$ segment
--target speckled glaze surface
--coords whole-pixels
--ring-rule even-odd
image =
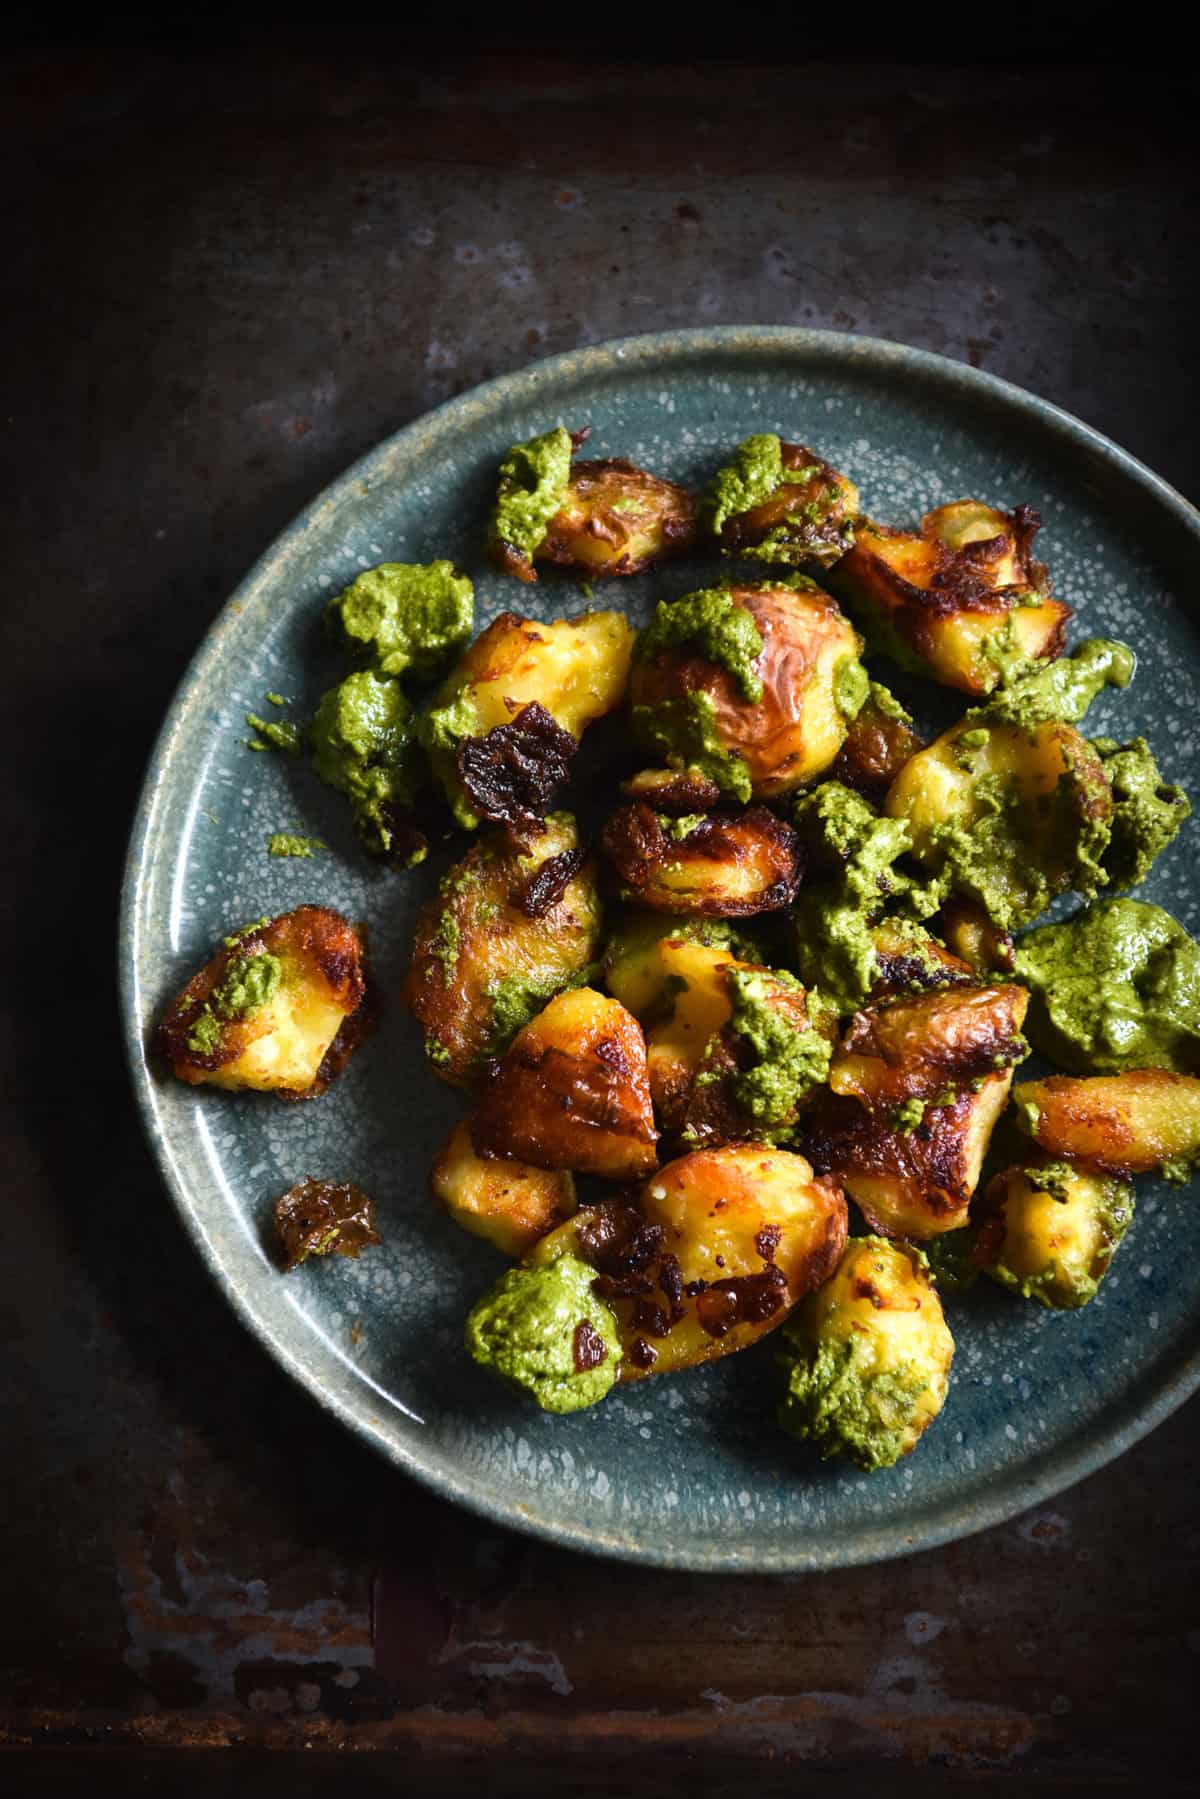
[[[897,525],[967,493],[1042,510],[1040,552],[1077,615],[1072,636],[1120,635],[1139,651],[1139,675],[1126,695],[1105,695],[1088,716],[1092,734],[1147,735],[1170,777],[1200,793],[1200,737],[1194,719],[1200,631],[1189,596],[1200,574],[1200,514],[1107,440],[1038,399],[965,366],[876,340],[778,328],[724,328],[633,339],[574,352],[478,388],[391,437],[318,498],[254,567],[201,647],[174,700],[149,769],[130,844],[119,955],[128,1044],[138,1102],[169,1189],[210,1269],[250,1329],[314,1396],[397,1464],[448,1497],[515,1526],[581,1549],[696,1570],[799,1570],[883,1559],[978,1530],[1045,1499],[1131,1445],[1200,1383],[1200,1271],[1175,1249],[1196,1196],[1152,1181],[1139,1182],[1137,1215],[1100,1297],[1080,1315],[1051,1315],[986,1284],[946,1306],[958,1348],[946,1410],[911,1459],[872,1477],[816,1458],[772,1424],[778,1382],[769,1345],[681,1377],[643,1383],[574,1418],[545,1417],[477,1372],[461,1347],[464,1313],[501,1266],[493,1252],[442,1218],[427,1194],[429,1162],[463,1107],[425,1068],[416,1027],[393,1002],[379,1034],[327,1096],[307,1107],[192,1090],[166,1079],[147,1055],[148,1032],[162,1005],[225,932],[250,918],[316,900],[368,921],[382,989],[395,1001],[416,914],[446,858],[405,877],[374,870],[358,852],[340,802],[287,757],[250,753],[242,715],[278,691],[303,715],[344,667],[318,629],[324,601],[362,569],[382,560],[451,556],[476,579],[478,625],[508,606],[547,616],[586,606],[574,582],[550,579],[527,589],[486,569],[479,542],[497,460],[510,443],[557,422],[592,425],[589,455],[625,455],[675,480],[699,485],[741,435],[767,429],[810,444],[855,478],[871,513]],[[273,1199],[304,1174],[355,1179],[374,1195],[384,1243],[358,1261],[313,1262],[283,1278],[269,1231]],[[1142,891],[1200,931],[1193,820]],[[622,605],[640,622],[654,598],[695,587],[715,564],[703,559],[597,589],[596,604]],[[319,834],[331,851],[311,861],[270,860],[265,840],[279,829]],[[892,680],[929,724],[955,714],[944,693]]]

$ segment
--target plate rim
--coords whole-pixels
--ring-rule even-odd
[[[936,388],[974,391],[1105,462],[1171,513],[1200,553],[1200,511],[1151,468],[1086,422],[1015,383],[937,353],[872,336],[778,325],[725,325],[640,334],[568,350],[482,382],[410,421],[372,446],[314,495],[258,556],[204,632],[170,697],[145,768],[126,848],[121,885],[117,950],[122,1039],[138,1117],[161,1180],[208,1272],[243,1326],[312,1400],[398,1469],[441,1497],[499,1525],[569,1550],[685,1572],[794,1574],[878,1563],[953,1542],[1000,1524],[1058,1495],[1121,1456],[1173,1413],[1200,1387],[1200,1343],[1141,1400],[1146,1374],[1122,1396],[1113,1425],[1092,1427],[1085,1442],[1066,1445],[997,1474],[992,1492],[952,1503],[906,1529],[884,1522],[863,1527],[852,1542],[821,1547],[820,1538],[794,1547],[689,1548],[686,1537],[659,1541],[535,1516],[531,1506],[494,1501],[479,1478],[467,1481],[441,1470],[410,1445],[389,1435],[366,1401],[356,1406],[319,1381],[301,1355],[272,1329],[215,1250],[158,1118],[142,1020],[144,1005],[138,979],[139,889],[155,816],[169,776],[173,744],[210,661],[255,584],[308,527],[314,512],[336,506],[406,440],[453,425],[480,405],[520,404],[565,381],[707,355],[759,357],[774,350],[844,365],[900,371]]]

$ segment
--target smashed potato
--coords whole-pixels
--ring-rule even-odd
[[[492,1242],[500,1251],[515,1258],[524,1255],[538,1239],[572,1215],[576,1209],[575,1183],[568,1170],[547,1169],[520,1162],[480,1157],[475,1151],[466,1121],[457,1126],[432,1166],[431,1188],[454,1221],[469,1231]]]
[[[913,728],[913,720],[887,689],[877,682],[871,680],[867,699],[849,726],[847,735],[829,773],[830,779],[879,801],[909,759],[925,745]]]
[[[290,1099],[316,1097],[337,1077],[375,1021],[370,1001],[364,932],[336,912],[321,906],[303,906],[275,918],[262,920],[226,938],[216,954],[171,1003],[158,1030],[159,1047],[175,1074],[186,1083],[273,1092]]]
[[[1186,1180],[1200,1157],[1200,1078],[1171,1073],[1159,1068],[1088,1078],[1061,1076],[1019,1084],[1012,1096],[1019,1124],[1048,1156],[1072,1159],[1097,1170],[1123,1175],[1160,1169],[1170,1178]]]
[[[691,548],[695,532],[694,501],[686,489],[642,470],[622,458],[574,462],[563,502],[548,523],[545,536],[534,554],[534,560],[570,568],[593,578],[632,575]]]
[[[801,873],[798,839],[793,829],[764,807],[754,807],[743,813],[661,817],[642,802],[623,807],[611,817],[603,832],[602,849],[616,871],[625,895],[650,910],[728,918],[750,916],[783,908],[795,896]]]
[[[882,652],[944,684],[979,697],[1030,665],[1061,655],[1071,608],[1050,596],[1045,568],[1032,558],[1032,544],[1041,520],[1031,508],[1020,506],[1009,514],[968,499],[926,513],[916,535],[861,521],[853,547],[838,566],[835,585]]]
[[[454,1085],[469,1083],[489,1060],[505,1052],[515,1035],[554,994],[582,976],[599,951],[601,914],[594,864],[580,848],[574,819],[567,813],[553,813],[525,853],[513,847],[501,833],[480,842],[443,877],[438,895],[418,916],[405,999],[424,1029],[426,1053],[437,1074]]]
[[[859,509],[858,487],[806,446],[784,442],[774,434],[761,432],[744,440],[710,485],[701,511],[706,526],[716,536],[724,553],[780,565],[828,567],[843,556],[854,540],[854,525]]]
[[[655,1164],[656,1136],[647,1074],[645,1044],[639,1023],[615,1000],[586,987],[558,994],[517,1036],[483,1094],[470,1125],[473,1147],[484,1157],[515,1160],[550,1169],[569,1169],[621,1180],[639,1177]]]
[[[889,1111],[911,1100],[928,1100],[952,1082],[962,1082],[1018,1064],[1029,1052],[1021,1030],[1030,999],[1022,985],[984,986],[957,984],[928,991],[893,997],[859,1011],[848,1024],[830,1070],[829,1085],[835,1094],[852,1098],[877,1111]]]
[[[988,1183],[973,1252],[974,1262],[998,1282],[1053,1309],[1074,1309],[1089,1302],[1096,1294],[1134,1213],[1133,1189],[1128,1183],[1066,1163],[1037,1159],[1005,1170]]]

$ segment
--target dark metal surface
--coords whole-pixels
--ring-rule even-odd
[[[119,856],[141,765],[174,680],[228,589],[298,506],[367,445],[446,395],[551,350],[653,327],[755,320],[869,330],[980,363],[1080,413],[1194,496],[1200,480],[1186,320],[1196,287],[1185,235],[1198,188],[1189,96],[1171,81],[1021,70],[569,66],[525,57],[410,71],[388,59],[331,60],[29,56],[7,65],[8,593],[0,624],[14,771],[6,785],[4,908],[14,967],[6,1015],[4,1325],[7,1398],[0,1713],[27,1790],[113,1776],[130,1789],[331,1791],[413,1775],[442,1788],[487,1776],[490,1791],[717,1788],[725,1781],[793,1791],[802,1771],[888,1770],[889,1790],[956,1790],[988,1775],[1026,1792],[1185,1784],[1198,1660],[1195,1404],[1048,1511],[944,1550],[880,1568],[772,1581],[648,1575],[533,1546],[450,1511],[376,1462],[304,1400],[243,1336],[193,1259],[141,1148],[119,1054],[109,967]],[[238,1745],[219,1765],[189,1750]]]

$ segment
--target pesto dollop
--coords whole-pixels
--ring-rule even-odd
[[[1034,1047],[1069,1071],[1083,1075],[1155,1067],[1186,1074],[1200,1071],[1200,946],[1166,911],[1146,902],[1123,898],[1101,901],[1067,922],[1036,927],[1017,940],[1014,977],[1030,988],[1033,998],[1025,1029]]]
[[[479,827],[480,819],[467,802],[458,776],[456,760],[459,746],[463,741],[479,734],[478,709],[469,689],[464,688],[434,704],[421,716],[416,727],[419,740],[427,753],[449,801],[454,818],[463,829],[473,830]]]
[[[783,484],[806,484],[820,471],[816,463],[794,470],[784,469],[781,440],[777,434],[761,433],[748,436],[734,451],[731,461],[717,472],[706,491],[703,509],[709,528],[718,536],[728,520],[762,505]]]
[[[500,465],[497,495],[489,527],[489,541],[495,545],[507,545],[525,560],[531,560],[544,539],[549,522],[562,505],[570,477],[572,447],[570,434],[561,425],[546,433],[511,447]]]
[[[994,723],[1013,724],[1027,728],[1052,721],[1079,723],[1105,686],[1127,687],[1136,667],[1136,655],[1125,645],[1112,640],[1088,639],[1071,655],[1041,666],[997,689],[985,703],[965,716],[984,725]]]
[[[591,1290],[597,1271],[573,1255],[564,1254],[545,1266],[511,1268],[475,1306],[466,1321],[466,1347],[474,1360],[529,1394],[545,1411],[562,1414],[582,1409],[603,1399],[616,1381],[622,1355],[618,1324],[611,1310]]]
[[[208,1056],[214,1054],[220,1045],[225,1023],[249,1020],[267,1005],[278,990],[282,977],[281,959],[268,951],[232,957],[219,983],[214,986],[192,1024],[187,1039],[187,1047],[195,1054]]]
[[[707,660],[724,668],[734,677],[744,698],[754,704],[762,699],[763,683],[754,666],[763,649],[763,639],[750,612],[735,601],[729,588],[700,589],[675,600],[660,602],[652,620],[636,641],[635,656],[639,661],[648,661],[664,650],[690,643]]]
[[[389,677],[410,673],[419,678],[429,678],[469,639],[474,621],[473,585],[467,577],[456,574],[451,561],[439,560],[426,564],[384,563],[361,574],[330,603],[330,609],[352,646],[370,652],[373,671]]]
[[[1138,738],[1123,746],[1108,738],[1092,740],[1112,788],[1114,804],[1110,841],[1103,860],[1111,885],[1119,889],[1138,885],[1145,879],[1159,854],[1171,843],[1192,810],[1183,788],[1164,780],[1147,740]]]
[[[632,722],[634,737],[641,746],[675,769],[696,771],[741,802],[747,803],[752,795],[752,779],[744,759],[724,747],[716,727],[716,711],[712,696],[704,691],[692,691],[683,698],[633,707]]]
[[[371,853],[402,858],[407,867],[423,859],[426,852],[423,843],[414,848],[412,833],[402,828],[402,817],[412,805],[422,778],[409,703],[396,680],[365,671],[353,674],[322,696],[310,727],[313,768],[320,778],[349,797],[358,833]]]
[[[268,854],[276,858],[311,859],[317,852],[327,848],[326,844],[318,838],[291,833],[274,832],[267,839]]]
[[[828,781],[800,797],[794,809],[795,822],[809,854],[812,875],[798,895],[792,912],[798,971],[806,985],[816,986],[841,1016],[862,1006],[876,978],[877,960],[872,924],[888,902],[906,893],[913,883],[894,867],[898,859],[912,844],[907,822],[880,816],[865,798],[838,782]]]
[[[816,1029],[812,1017],[804,1027],[770,1004],[771,996],[782,986],[800,989],[800,983],[782,971],[730,968],[725,979],[731,1002],[730,1028],[740,1037],[747,1065],[733,1079],[733,1093],[739,1109],[755,1122],[756,1132],[769,1139],[773,1133],[791,1131],[801,1102],[812,1089],[826,1081],[832,1057],[832,1043]],[[808,994],[810,1014],[821,1005],[815,993]]]

